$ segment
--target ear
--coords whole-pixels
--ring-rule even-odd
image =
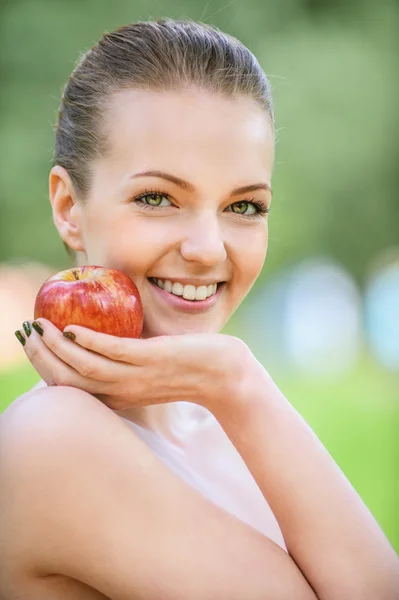
[[[82,206],[76,195],[71,179],[66,169],[58,165],[51,169],[49,176],[49,192],[53,215],[53,220],[62,239],[70,248],[76,251],[85,251],[82,223]]]

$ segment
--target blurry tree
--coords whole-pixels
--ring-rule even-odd
[[[361,281],[374,254],[399,241],[399,215],[397,162],[399,150],[394,132],[399,113],[396,102],[399,84],[397,69],[395,32],[399,31],[399,4],[393,0],[353,0],[349,3],[342,0],[202,0],[172,0],[165,2],[153,0],[57,0],[52,2],[44,0],[1,0],[0,8],[0,260],[25,257],[44,261],[57,268],[69,264],[52,220],[48,195],[48,181],[53,141],[53,125],[63,85],[81,53],[95,43],[102,34],[128,22],[165,16],[194,19],[209,22],[236,36],[251,48],[270,77],[274,89],[277,133],[277,152],[274,182],[274,201],[270,221],[269,255],[265,274],[310,255],[322,253],[334,256]]]

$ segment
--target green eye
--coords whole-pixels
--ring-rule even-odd
[[[240,201],[233,204],[232,205],[232,211],[236,213],[237,214],[252,214],[256,213],[256,208],[253,204],[246,201]],[[249,207],[252,211],[246,212]],[[234,209],[237,208],[237,210]]]
[[[157,193],[150,193],[152,194],[147,194],[141,198],[143,199],[145,198],[147,203],[151,206],[160,206],[162,202],[162,201],[165,197],[164,195]]]
[[[158,192],[147,192],[143,194],[134,198],[135,202],[140,205],[144,208],[148,208],[165,207],[171,206],[171,203],[167,194]],[[163,203],[165,200],[167,204]]]

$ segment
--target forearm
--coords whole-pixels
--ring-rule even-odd
[[[399,598],[399,559],[372,515],[342,472],[306,422],[281,393],[261,365],[253,358],[241,385],[232,390],[228,401],[222,402],[214,414],[242,457],[279,522],[289,552],[321,600],[394,600]]]

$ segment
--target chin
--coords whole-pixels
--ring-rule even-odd
[[[194,318],[192,323],[187,322],[183,323],[176,322],[160,324],[157,326],[150,324],[144,323],[143,329],[141,337],[144,339],[166,335],[180,335],[200,333],[216,333],[221,329],[216,327],[214,323],[206,323],[194,322]]]

